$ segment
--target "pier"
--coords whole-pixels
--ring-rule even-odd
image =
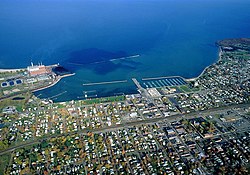
[[[184,80],[185,79],[179,76],[170,76],[168,77],[164,77],[150,78],[142,79],[144,87],[157,88],[168,86],[181,86],[186,84],[188,83]]]
[[[132,78],[132,80],[135,84],[139,90],[140,90],[144,89],[137,80],[136,78]]]
[[[136,78],[132,78],[132,80],[137,87],[139,92],[143,97],[147,98],[148,101],[152,103],[153,102],[151,97],[147,90],[143,88],[137,80]]]
[[[111,84],[121,83],[125,83],[128,81],[126,80],[119,80],[117,81],[108,81],[102,82],[88,83],[84,83],[83,86],[87,86],[98,85]]]
[[[66,93],[67,93],[67,91],[63,91],[65,92],[62,92],[56,95],[50,97],[47,99],[52,99],[56,97],[60,96]]]

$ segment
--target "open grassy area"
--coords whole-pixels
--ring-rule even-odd
[[[4,78],[12,76],[12,77],[15,76],[16,76],[24,72],[25,71],[18,71],[16,72],[1,72],[0,74],[0,78]]]
[[[64,105],[62,104],[57,103],[56,106],[59,108],[64,108]]]
[[[2,111],[2,109],[8,106],[16,106],[16,109],[19,111],[21,111],[23,106],[31,96],[31,94],[29,93],[23,93],[25,94],[21,94],[16,96],[12,96],[12,97],[0,100],[0,111]],[[20,98],[20,100],[13,100],[13,98]]]
[[[5,170],[5,167],[7,167],[9,163],[11,156],[10,154],[3,154],[5,155],[1,155],[0,158],[0,175],[3,175]]]
[[[121,96],[115,96],[107,97],[99,98],[84,100],[83,99],[82,104],[86,105],[95,104],[109,102],[121,101],[125,100],[125,96],[123,95]]]
[[[182,90],[185,92],[191,92],[191,90],[187,85],[183,85],[178,88]]]

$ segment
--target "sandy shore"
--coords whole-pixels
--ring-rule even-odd
[[[27,68],[20,68],[16,69],[0,69],[0,73],[5,72],[10,72],[23,71],[27,70]],[[54,67],[59,66],[59,64],[55,64],[46,66],[47,67],[53,68]]]
[[[0,69],[0,73],[5,72],[14,72],[27,70],[25,68],[21,68],[19,69]]]

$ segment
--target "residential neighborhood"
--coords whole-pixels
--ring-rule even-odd
[[[41,99],[29,93],[18,94],[10,99],[3,99],[0,103],[1,108],[0,121],[0,174],[84,174],[88,175],[107,174],[167,174],[171,175],[192,174],[202,175],[207,174],[249,174],[250,146],[250,69],[249,50],[244,50],[244,42],[236,48],[230,43],[220,43],[220,57],[218,61],[204,70],[199,77],[183,81],[181,77],[167,79],[171,85],[164,86],[164,80],[145,80],[148,87],[141,86],[144,80],[138,81],[133,78],[139,93],[93,99],[75,100],[60,102],[54,102],[50,99]]]

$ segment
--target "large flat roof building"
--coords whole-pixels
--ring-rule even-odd
[[[49,71],[46,66],[42,65],[43,64],[39,65],[33,65],[33,63],[31,63],[31,66],[28,66],[27,69],[30,76],[34,76],[44,74],[49,73]]]

